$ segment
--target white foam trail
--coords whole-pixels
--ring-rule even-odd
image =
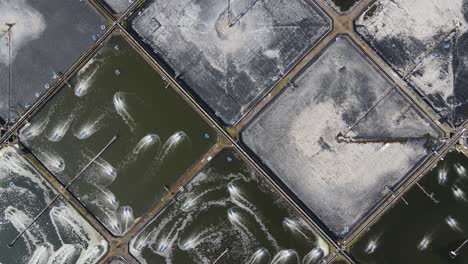
[[[38,136],[39,135],[44,131],[50,119],[48,117],[40,122],[36,123],[33,124],[29,123],[21,130],[20,135],[21,136],[23,140],[28,140]]]
[[[117,170],[108,162],[101,158],[98,159],[94,161],[101,169],[101,173],[107,175],[108,182],[110,182],[114,181],[117,176]]]
[[[419,251],[423,251],[427,249],[432,241],[432,234],[426,234],[421,240],[418,244],[417,247]]]
[[[161,144],[161,140],[158,135],[154,134],[149,134],[140,139],[140,140],[133,150],[133,154],[137,155],[141,152],[146,150],[150,147],[154,145],[160,146],[159,145]]]
[[[29,264],[40,264],[47,263],[47,261],[50,257],[51,256],[53,251],[53,247],[51,244],[47,243],[38,247],[37,247],[32,256],[29,258],[28,263]]]
[[[89,74],[90,75],[80,79],[77,83],[74,90],[75,90],[75,95],[79,97],[81,97],[87,94],[90,90],[92,82],[92,80],[95,74],[97,73],[98,69],[99,68],[96,68]]]
[[[202,232],[198,234],[188,237],[182,244],[180,240],[179,243],[179,248],[185,251],[187,251],[191,249],[193,249],[200,244],[203,240],[207,238],[208,236],[205,235],[206,232]]]
[[[321,248],[313,248],[309,253],[304,256],[302,263],[305,264],[315,264],[320,263],[321,260],[325,257],[324,252]]]
[[[457,172],[459,176],[465,176],[466,174],[466,170],[464,166],[458,163],[456,163],[455,162],[454,167]]]
[[[285,249],[287,250],[282,250],[280,251],[274,256],[272,262],[271,260],[271,264],[279,264],[287,262],[290,258],[297,258],[296,263],[299,262],[299,257],[296,251],[291,249]]]
[[[211,192],[219,190],[224,188],[223,186],[219,186],[214,188],[204,190],[204,191],[197,195],[198,196],[187,198],[186,201],[182,204],[181,209],[186,212],[187,212],[194,208],[194,207],[200,199],[202,197]]]
[[[381,234],[376,237],[371,239],[370,239],[364,251],[367,254],[373,254],[378,247],[379,245],[379,241],[382,234]]]
[[[228,210],[228,218],[231,223],[232,224],[237,227],[242,231],[248,236],[250,237],[251,236],[251,232],[249,230],[242,222],[242,218],[235,208],[231,208],[229,209]]]
[[[64,244],[52,255],[47,263],[48,264],[62,264],[75,263],[78,259],[80,254],[83,249],[80,245]]]
[[[142,231],[147,233],[144,235],[139,235],[135,238],[131,240],[130,245],[130,253],[135,256],[140,256],[140,255],[143,250],[148,244],[149,239],[152,235],[153,232],[148,232],[144,230],[145,231]]]
[[[98,260],[102,257],[103,257],[107,250],[107,243],[105,240],[101,240],[100,244],[95,245],[87,249],[80,257],[76,263],[77,264],[92,264],[97,263]]]
[[[77,104],[69,115],[68,115],[66,120],[61,120],[52,130],[47,137],[50,141],[55,142],[61,141],[68,131],[72,122],[75,120],[77,112],[78,113],[79,113],[82,106],[81,104]]]
[[[196,197],[187,199],[183,204],[182,203],[181,209],[186,212],[192,209],[196,204],[197,199],[204,194],[201,194]]]
[[[98,64],[97,68],[98,67],[102,64],[103,60],[101,59],[95,58],[97,57],[93,57],[78,71],[78,75],[81,75],[85,73],[90,67],[91,66],[97,63]]]
[[[304,238],[309,239],[309,236],[303,232],[300,228],[298,223],[295,221],[287,217],[283,220],[283,227],[286,229],[288,229],[294,232],[296,232],[303,236]]]
[[[26,230],[26,227],[33,221],[27,214],[20,210],[12,206],[8,206],[5,210],[4,215],[5,213],[5,219],[9,221],[19,233],[25,231],[21,237],[25,242],[29,253],[31,253],[33,246],[36,247],[39,243],[39,239],[38,235],[33,232],[34,227],[30,227],[30,228]]]
[[[63,122],[62,123],[57,125],[47,137],[50,141],[55,142],[62,140],[62,139],[68,131],[71,123],[73,121],[73,117],[72,117]]]
[[[100,192],[99,191],[96,195],[95,201],[96,200],[98,204],[104,208],[114,212],[118,209],[119,205],[119,203],[116,197],[113,193],[108,190],[104,188],[99,188]]]
[[[449,215],[445,220],[448,226],[454,230],[455,231],[461,232],[462,230],[459,225],[458,221],[451,216]]]
[[[59,173],[63,171],[65,168],[65,164],[64,159],[60,157],[53,154],[52,153],[40,152],[38,155],[40,159],[48,169],[55,173]]]
[[[127,228],[131,227],[134,222],[134,220],[133,209],[129,206],[123,206],[119,208],[118,213],[119,218],[121,222],[121,224],[123,228],[122,233],[124,233],[129,229]]]
[[[160,152],[161,145],[161,141],[158,135],[154,134],[149,134],[140,139],[140,140],[133,149],[132,151],[127,154],[123,162],[121,162],[120,166],[121,168],[125,168],[130,164],[136,161],[139,157],[141,155],[145,153],[151,149],[149,148],[154,148],[154,151],[147,155],[153,155]],[[158,158],[154,160],[155,166],[160,165],[159,162],[159,158]]]
[[[107,211],[105,213],[106,217],[105,221],[104,219],[105,224],[112,233],[116,235],[121,235],[123,234],[122,225],[121,221],[120,221],[114,211],[111,212]]]
[[[161,161],[165,159],[167,155],[171,153],[176,147],[186,140],[189,141],[189,139],[186,133],[182,131],[178,131],[168,138],[168,139],[163,146],[161,151],[160,158],[159,158]]]
[[[169,252],[166,251],[174,244],[174,243],[180,230],[182,230],[185,226],[187,222],[187,218],[183,220],[181,219],[174,224],[167,235],[159,241],[157,249],[153,249],[153,252],[162,256],[167,256]],[[156,240],[160,233],[156,233],[154,237],[155,239],[155,243],[153,244],[156,244]]]
[[[447,169],[444,165],[440,170],[439,168],[438,175],[438,180],[439,184],[444,185],[446,183],[447,179]]]
[[[70,241],[73,241],[73,243],[80,243],[84,247],[89,243],[87,242],[95,243],[100,240],[100,239],[95,236],[95,232],[88,225],[81,221],[80,222],[81,217],[78,213],[71,208],[67,206],[56,206],[51,209],[49,214],[51,221],[55,228],[58,236],[60,240],[64,244]],[[68,241],[64,241],[67,239]]]
[[[277,251],[279,248],[279,246],[276,240],[271,234],[266,226],[264,225],[262,220],[254,210],[256,209],[254,205],[249,202],[245,197],[243,197],[240,191],[237,186],[236,187],[234,183],[230,182],[229,184],[228,182],[228,190],[230,194],[231,199],[233,202],[235,204],[246,211],[252,215],[258,224],[269,240],[275,248]]]
[[[323,251],[324,257],[326,257],[328,256],[330,251],[330,247],[328,243],[320,236],[317,233],[316,235],[317,243],[317,247],[321,249]]]
[[[127,104],[126,103],[125,94],[122,92],[118,92],[114,94],[113,100],[114,106],[117,112],[122,118],[132,131],[135,129],[135,123],[133,119],[128,110]]]
[[[462,190],[457,186],[455,184],[452,188],[452,192],[454,196],[457,200],[464,201],[466,202],[467,201],[466,196],[463,190]]]
[[[168,260],[171,251],[166,252],[167,248],[172,248],[172,246],[176,240],[180,231],[184,229],[189,221],[194,218],[188,216],[184,218],[177,214],[172,214],[167,218],[161,219],[159,225],[152,230],[151,233],[146,240],[148,240],[147,244],[149,244],[153,252],[159,255],[166,257],[166,261]],[[169,230],[169,232],[165,232],[165,230]],[[170,227],[168,226],[173,223]],[[166,234],[161,234],[163,232]]]
[[[248,261],[247,264],[255,264],[262,263],[262,260],[264,260],[263,263],[269,263],[271,256],[267,249],[263,248],[259,248],[256,252],[255,251]]]
[[[74,134],[76,138],[80,139],[81,140],[87,139],[97,132],[101,127],[101,122],[105,115],[100,115],[98,118],[92,121],[90,121],[85,124]]]

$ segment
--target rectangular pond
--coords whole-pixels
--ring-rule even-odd
[[[439,140],[443,135],[438,127],[419,110],[366,56],[349,38],[338,37],[299,75],[293,81],[295,85],[291,85],[253,120],[242,133],[242,140],[264,165],[268,167],[329,229],[336,237],[344,237],[359,224],[388,193],[388,189],[398,185],[416,167],[429,156],[441,145]]]
[[[149,0],[139,13],[130,21],[131,28],[142,41],[159,58],[164,61],[177,78],[182,82],[227,125],[233,125],[239,121],[331,28],[329,19],[313,1],[305,0],[291,0],[269,1],[247,0],[226,1],[210,0],[201,1],[181,0],[166,1],[162,0]]]
[[[99,52],[47,103],[21,132],[20,139],[45,166],[64,184],[69,183],[108,143],[115,135],[119,137],[84,172],[72,186],[71,190],[86,207],[115,235],[122,235],[132,226],[135,220],[158,203],[180,176],[199,160],[217,141],[217,135],[204,119],[186,103],[174,89],[168,85],[158,73],[121,37],[114,36],[108,40]]]

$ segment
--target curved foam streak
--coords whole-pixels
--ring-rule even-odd
[[[81,140],[87,139],[97,132],[101,127],[101,122],[103,119],[105,115],[104,114],[99,116],[93,121],[89,121],[82,126],[81,127],[74,135],[77,138]]]
[[[101,58],[93,57],[78,71],[78,75],[82,75],[83,74],[92,66],[96,64],[97,64],[96,68],[100,68],[100,67],[103,63],[104,62],[104,58]]]
[[[316,233],[316,237],[317,241],[316,246],[322,250],[325,258],[326,257],[329,255],[330,251],[330,247],[328,243],[321,237],[317,234]]]
[[[108,162],[105,160],[101,158],[98,159],[94,162],[99,166],[101,167],[101,172],[109,177],[108,181],[113,182],[117,176],[117,171],[114,166],[113,166]]]
[[[161,220],[157,226],[153,228],[153,229],[148,235],[145,240],[145,243],[150,244],[154,244],[158,238],[161,232],[169,225],[170,225],[176,216],[175,214],[171,214],[170,217],[168,217],[164,219]],[[179,219],[175,219],[177,225],[181,220]],[[152,220],[154,221],[157,219],[155,218]]]
[[[141,152],[146,150],[150,147],[156,144],[156,145],[160,145],[161,143],[159,136],[156,134],[149,134],[145,136],[138,142],[138,143],[133,150],[133,154],[137,155]]]
[[[4,215],[5,213],[5,219],[9,221],[14,227],[18,233],[25,231],[21,238],[25,241],[28,252],[32,252],[33,245],[36,248],[39,243],[39,235],[35,233],[36,229],[34,225],[29,228],[26,231],[26,227],[33,221],[27,214],[20,210],[12,206],[8,206],[5,210]],[[44,234],[39,234],[42,235]]]
[[[73,263],[77,261],[83,249],[80,245],[68,244],[64,244],[54,253],[52,255],[47,263],[48,264],[62,264]]]
[[[47,118],[41,121],[42,122],[34,123],[35,124],[28,123],[20,132],[20,136],[21,136],[23,140],[28,140],[38,136],[39,135],[44,131],[46,127],[50,120],[50,119],[48,116]]]
[[[283,219],[283,227],[286,229],[288,229],[294,232],[296,232],[303,236],[304,238],[309,239],[309,236],[302,231],[298,225],[299,224],[295,221],[287,217]]]
[[[226,206],[227,199],[223,201],[208,202],[202,203],[202,207],[196,209],[199,210],[192,211],[190,215],[182,219],[179,214],[172,214],[168,217],[162,219],[157,227],[153,228],[153,230],[145,236],[137,239],[133,242],[134,251],[141,251],[144,246],[151,244],[157,244],[157,240],[168,240],[174,232],[178,233],[185,226],[186,226],[190,219],[194,219],[205,210],[213,205],[217,205]],[[167,229],[168,225],[170,225],[174,220],[175,222],[170,228],[168,235],[164,235],[165,239],[160,239],[162,232]]]
[[[64,245],[67,243],[66,238],[70,239],[73,235],[72,242],[79,242],[84,247],[89,243],[95,243],[97,239],[92,236],[93,233],[92,230],[85,228],[85,223],[80,221],[80,216],[73,210],[69,207],[65,206],[60,206],[54,207],[50,210],[50,217],[51,221],[55,228],[58,236]],[[66,234],[66,237],[62,237],[62,234]],[[62,232],[59,231],[62,230]]]
[[[181,209],[186,212],[190,211],[197,203],[202,197],[211,192],[219,190],[225,187],[221,186],[220,186],[218,187],[207,189],[202,192],[196,196],[195,197],[186,199],[186,201],[182,204]]]
[[[133,119],[128,110],[128,109],[125,98],[125,94],[122,92],[118,92],[114,94],[113,101],[115,109],[132,131],[135,129],[135,123]]]
[[[251,233],[247,227],[242,223],[242,218],[235,208],[231,208],[229,209],[228,210],[228,219],[231,223],[232,224],[237,227],[248,236],[251,237]]]
[[[161,149],[161,141],[158,135],[154,134],[149,134],[140,139],[140,140],[135,146],[132,151],[127,154],[126,157],[120,166],[125,167],[131,163],[135,162],[138,159],[139,155],[143,154],[148,151],[152,147],[156,148],[155,149],[155,153],[159,153]],[[159,162],[159,158],[157,158],[154,165],[160,165]]]
[[[261,229],[265,234],[270,242],[272,242],[272,243],[276,250],[278,250],[279,246],[276,240],[271,234],[268,229],[264,224],[261,218],[254,212],[255,206],[248,201],[245,197],[243,197],[240,191],[237,186],[233,185],[235,184],[231,182],[229,183],[228,184],[228,191],[229,191],[232,202],[252,215],[256,221],[259,225]]]
[[[271,256],[268,250],[264,248],[260,248],[255,252],[253,254],[247,262],[249,264],[255,264],[262,263],[262,259],[263,261],[263,263],[269,263],[271,258]]]
[[[130,244],[129,249],[130,253],[139,259],[141,259],[140,255],[143,250],[148,244],[149,239],[152,234],[152,230],[151,232],[148,232],[144,235],[139,235],[130,241]]]
[[[184,251],[189,251],[187,250],[193,249],[205,240],[209,235],[210,234],[206,235],[208,233],[212,233],[210,229],[210,231],[207,230],[207,231],[200,232],[199,234],[191,236],[182,243],[179,240],[179,248]]]
[[[164,160],[168,154],[169,154],[183,142],[186,140],[189,141],[189,138],[186,133],[182,131],[178,131],[169,137],[163,146],[161,152],[159,159],[160,161]]]
[[[119,208],[118,213],[119,218],[122,226],[122,233],[125,233],[128,229],[128,228],[132,226],[135,220],[133,213],[133,209],[129,206],[123,206]]]
[[[153,250],[153,252],[162,256],[165,256],[167,252],[166,251],[175,241],[177,237],[178,232],[184,225],[183,221],[179,219],[172,227],[169,232],[164,238],[160,239],[158,245],[157,249]],[[178,224],[182,223],[180,226]],[[157,240],[153,241],[156,242],[156,241]]]
[[[379,234],[379,235],[372,239],[370,239],[364,251],[366,254],[370,254],[374,253],[376,249],[377,249],[379,245],[379,241],[382,234]]]
[[[464,166],[459,163],[455,163],[454,166],[456,171],[459,176],[465,176],[466,174],[466,170]]]
[[[445,222],[446,220],[447,225],[455,231],[461,232],[462,230],[459,225],[458,221],[456,219],[449,215],[446,219]]]
[[[89,248],[83,253],[81,255],[76,264],[92,264],[97,263],[97,261],[103,257],[107,250],[108,245],[106,241],[102,239],[100,243]]]
[[[439,184],[444,185],[446,183],[447,179],[447,169],[444,165],[440,170],[439,168],[438,175],[438,180]]]
[[[74,91],[76,96],[81,97],[82,97],[87,94],[90,90],[92,82],[92,80],[95,74],[97,73],[98,69],[99,68],[96,68],[89,74],[90,75],[80,79],[76,85]]]
[[[41,152],[39,152],[38,155],[40,159],[49,170],[55,173],[59,173],[63,171],[65,168],[65,161],[59,156],[55,155],[51,153]]]
[[[315,264],[319,263],[324,259],[325,255],[324,251],[320,248],[315,248],[305,255],[303,259],[302,264]]]
[[[108,211],[109,210],[105,211],[105,213],[106,216],[104,222],[105,226],[115,235],[122,235],[123,233],[121,220],[120,222],[119,220],[115,212],[116,211]]]
[[[48,243],[45,244],[38,247],[37,247],[32,256],[29,258],[28,263],[29,264],[40,264],[47,263],[48,260],[51,256],[53,252],[53,246]]]
[[[112,211],[116,211],[119,206],[119,203],[116,197],[113,193],[108,190],[104,188],[97,188],[101,191],[96,195],[96,200],[98,205],[99,204],[103,206],[103,207]]]
[[[432,234],[426,234],[421,240],[418,244],[417,247],[419,251],[423,251],[427,249],[432,241]]]
[[[454,196],[457,200],[466,201],[467,201],[466,196],[463,190],[461,190],[458,186],[454,185],[453,187],[452,185],[452,192]]]
[[[50,141],[55,142],[61,141],[62,139],[68,131],[72,122],[74,118],[72,115],[71,117],[64,122],[61,123],[57,125],[47,137]]]
[[[180,231],[184,230],[184,229],[192,218],[190,217],[181,218],[180,216],[172,215],[168,221],[161,224],[164,226],[156,229],[153,229],[152,234],[149,239],[150,248],[152,252],[161,256],[164,256],[169,263],[171,263],[170,259],[171,251],[167,251],[173,246],[179,235]],[[169,222],[173,220],[174,218],[176,222],[170,227],[169,233],[165,234],[163,238],[159,238],[160,234]]]
[[[296,251],[291,249],[286,249],[278,252],[273,258],[271,262],[271,264],[279,264],[287,262],[290,258],[295,258],[298,260],[295,262],[299,262],[299,257]]]

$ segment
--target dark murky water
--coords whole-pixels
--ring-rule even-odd
[[[319,263],[330,251],[329,245],[303,220],[266,180],[254,173],[250,167],[232,150],[224,150],[212,160],[208,167],[195,177],[178,199],[155,218],[131,243],[131,253],[143,263],[233,263]]]
[[[423,263],[427,264],[458,263],[468,263],[468,247],[461,248],[458,256],[454,259],[449,258],[449,252],[460,246],[464,240],[468,238],[468,176],[467,172],[468,166],[468,160],[463,154],[451,153],[432,171],[419,182],[429,193],[433,192],[436,199],[440,201],[437,205],[416,186],[404,196],[409,203],[408,207],[401,201],[393,208],[362,237],[357,242],[351,249],[352,255],[361,263],[376,263],[380,264],[395,263]]]
[[[72,192],[116,235],[121,235],[146,211],[157,203],[165,193],[165,189],[175,183],[180,176],[215,144],[217,136],[213,129],[170,87],[166,88],[166,83],[162,78],[122,37],[112,37],[99,52],[70,82],[68,87],[64,87],[31,121],[31,125],[22,131],[20,138],[23,142],[62,183],[67,183],[95,157],[114,136],[118,134],[118,139],[85,172],[71,188]]]
[[[340,9],[337,11],[344,12],[351,10],[360,0],[332,0],[333,4]]]

